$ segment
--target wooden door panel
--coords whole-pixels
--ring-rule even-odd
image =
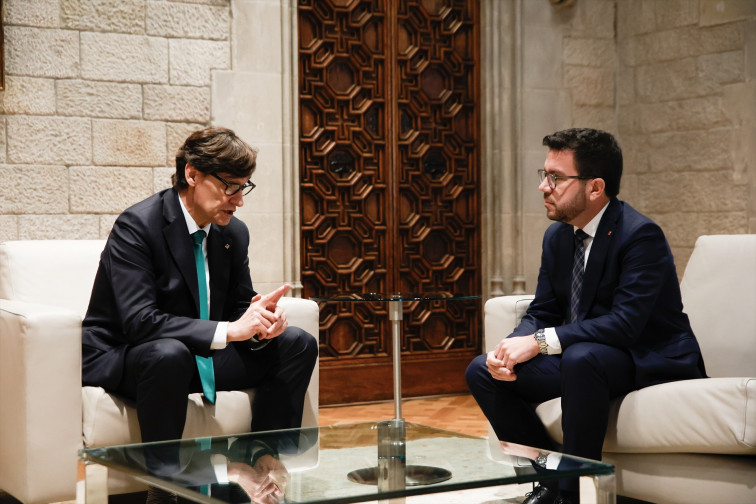
[[[467,294],[480,292],[479,173],[478,148],[477,3],[455,0],[300,0],[299,7],[300,150],[302,277],[305,298],[353,292],[443,292]],[[321,305],[321,402],[325,404],[391,398],[391,332],[387,305],[378,303],[325,303]],[[463,377],[464,367],[480,349],[480,302],[404,303],[402,354],[404,394],[419,395],[466,390]]]

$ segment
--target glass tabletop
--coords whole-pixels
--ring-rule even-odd
[[[415,293],[399,292],[397,293],[346,293],[323,296],[312,296],[310,299],[317,302],[380,302],[403,301],[427,301],[450,300],[468,300],[481,298],[479,295],[455,294],[447,292],[425,293]]]
[[[186,440],[85,449],[79,451],[80,459],[88,464],[98,464],[129,475],[142,482],[168,490],[198,502],[265,502],[264,492],[281,495],[277,502],[324,504],[358,502],[503,485],[553,480],[568,477],[613,475],[614,467],[608,464],[562,455],[557,469],[547,470],[540,467],[535,460],[545,452],[519,445],[490,445],[487,439],[406,422],[401,430],[401,439],[391,439],[392,446],[400,445],[406,464],[407,487],[387,491],[379,485],[358,481],[362,472],[381,465],[379,451],[381,428],[386,422],[348,424]],[[447,479],[433,484],[412,485],[411,468],[437,466],[450,474]]]

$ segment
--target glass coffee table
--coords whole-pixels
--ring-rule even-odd
[[[79,452],[79,461],[85,480],[79,484],[77,502],[108,503],[107,477],[109,472],[124,474],[146,485],[161,488],[196,502],[210,503],[237,502],[330,504],[377,501],[394,503],[413,502],[477,502],[460,496],[459,492],[535,482],[546,482],[566,478],[580,478],[581,502],[611,504],[615,502],[614,466],[562,454],[557,469],[545,470],[538,462],[545,453],[525,446],[509,445],[492,449],[487,439],[402,421],[388,420],[383,422],[347,424],[185,440],[84,449]],[[414,482],[411,467],[438,467],[448,472],[449,477],[432,484]],[[378,485],[359,479],[362,471],[370,475],[377,466]],[[511,495],[523,495],[525,490]]]

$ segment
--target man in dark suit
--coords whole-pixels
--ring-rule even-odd
[[[706,376],[700,350],[683,308],[673,257],[660,227],[617,198],[623,165],[621,149],[611,134],[591,129],[568,129],[545,137],[542,142],[549,149],[543,170],[538,170],[548,219],[557,221],[546,230],[535,298],[517,328],[492,351],[473,360],[466,372],[467,384],[500,440],[550,450],[557,450],[531,405],[561,396],[564,453],[600,460],[608,419],[610,401],[633,390],[660,383]],[[561,484],[561,491],[553,485],[538,485],[526,500],[528,504],[571,501],[577,498],[575,481]]]
[[[214,402],[215,390],[236,390],[256,387],[251,431],[259,431],[300,427],[305,394],[317,356],[317,341],[303,330],[289,326],[278,300],[290,288],[286,285],[263,297],[253,290],[248,261],[249,231],[233,214],[244,203],[243,196],[256,186],[249,180],[256,166],[256,151],[228,129],[211,127],[191,134],[177,153],[173,187],[158,193],[124,211],[114,223],[99,264],[82,333],[83,383],[100,387],[135,401],[143,442],[181,438],[186,418],[188,393],[204,391],[206,400]],[[197,357],[210,357],[210,384],[199,374]]]

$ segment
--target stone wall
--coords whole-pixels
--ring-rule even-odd
[[[617,86],[619,137],[626,155],[626,172],[621,197],[657,221],[664,229],[672,248],[680,277],[698,235],[756,233],[756,2],[731,0],[670,1],[635,0],[617,2],[617,51],[619,63]]]
[[[126,207],[169,185],[176,149],[192,130],[211,123],[211,70],[230,68],[230,0],[155,1],[131,0],[5,0],[5,90],[0,93],[0,187],[0,240],[61,238],[90,239],[106,237],[116,216]]]

